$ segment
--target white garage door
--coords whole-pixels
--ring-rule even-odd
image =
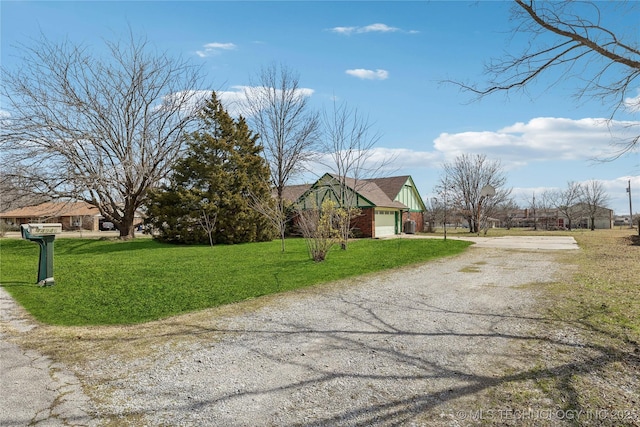
[[[396,234],[396,212],[392,210],[380,210],[376,209],[375,214],[375,237],[382,237]]]

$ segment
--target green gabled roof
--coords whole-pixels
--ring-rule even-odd
[[[411,176],[407,175],[403,176],[370,179],[369,181],[373,182],[381,188],[389,198],[410,207],[412,211],[425,211],[426,209],[425,205],[415,185]],[[406,199],[412,199],[418,206],[412,206],[411,200]],[[409,195],[402,194],[407,190],[411,194]]]
[[[406,210],[407,206],[402,203],[391,198],[388,195],[374,180],[358,180],[346,177],[345,180],[345,185],[348,190],[353,192],[357,195],[356,204],[360,207],[366,206],[375,207],[385,207]],[[339,189],[339,179],[332,174],[326,173],[313,184],[307,187],[306,191],[301,192],[299,196],[295,201],[301,202],[314,192],[326,187],[331,188],[334,186]],[[297,190],[301,190],[298,188],[293,188],[291,194]],[[331,191],[334,195],[338,196],[335,191]],[[361,200],[365,202],[364,205],[360,203]]]

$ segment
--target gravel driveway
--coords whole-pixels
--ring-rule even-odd
[[[530,362],[519,350],[521,344],[533,338],[538,318],[534,313],[539,294],[535,284],[553,281],[560,270],[556,251],[516,250],[476,245],[463,254],[415,266],[281,295],[270,296],[242,303],[137,326],[114,328],[57,328],[41,326],[27,332],[33,341],[46,339],[50,345],[69,349],[64,364],[79,379],[87,397],[75,397],[85,411],[81,415],[69,410],[63,421],[43,420],[44,425],[96,425],[109,421],[116,425],[227,426],[270,426],[469,425],[468,410],[477,410],[476,397],[528,367]],[[70,396],[67,391],[56,398],[56,403]]]
[[[473,248],[462,255],[396,271],[360,278],[334,285],[267,298],[243,314],[201,315],[191,320],[191,334],[161,333],[162,325],[154,332],[161,336],[144,357],[96,358],[79,372],[91,396],[99,401],[98,416],[141,421],[148,425],[287,426],[300,425],[435,425],[458,425],[459,408],[472,406],[474,395],[496,384],[505,373],[522,366],[517,353],[518,340],[527,340],[533,326],[530,311],[536,299],[536,288],[530,284],[552,281],[559,267],[551,252]]]

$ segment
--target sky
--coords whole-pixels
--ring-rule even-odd
[[[379,136],[374,157],[394,158],[389,174],[411,176],[425,201],[432,197],[444,164],[463,153],[486,155],[488,160],[501,162],[515,201],[525,208],[534,196],[548,189],[565,189],[568,182],[601,181],[609,198],[608,206],[621,216],[629,213],[628,185],[630,181],[634,214],[640,211],[640,151],[635,151],[613,161],[600,161],[612,155],[612,142],[617,140],[618,123],[609,121],[612,106],[592,99],[577,100],[573,95],[581,83],[579,78],[558,82],[558,74],[543,75],[523,92],[499,93],[479,100],[446,81],[485,83],[484,65],[506,53],[518,54],[529,40],[513,36],[509,2],[503,1],[350,1],[259,1],[135,1],[126,2],[110,1],[0,1],[1,36],[0,57],[2,67],[10,70],[20,66],[20,44],[29,44],[41,34],[53,41],[68,39],[89,47],[98,55],[104,53],[104,41],[125,39],[129,31],[146,37],[153,47],[200,65],[205,76],[202,90],[217,90],[225,100],[239,96],[264,67],[277,62],[296,72],[309,97],[311,108],[328,112],[336,101],[357,110]],[[621,16],[613,6],[603,11],[603,21],[619,34],[629,35],[639,43],[640,9]],[[620,109],[616,119],[640,125],[640,87],[635,87],[627,100],[637,108]],[[0,102],[0,114],[7,113]]]

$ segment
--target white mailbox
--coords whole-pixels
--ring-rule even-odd
[[[59,234],[62,233],[62,223],[28,223],[27,226],[27,230],[31,236],[38,236]]]

